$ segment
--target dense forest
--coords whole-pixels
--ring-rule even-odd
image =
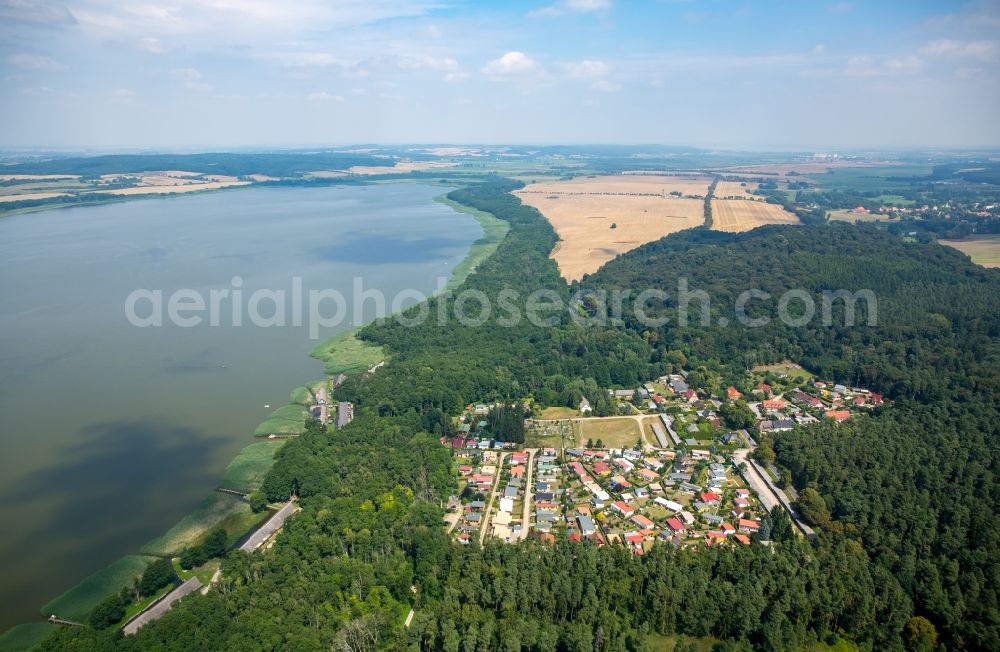
[[[650,635],[714,636],[719,649],[810,649],[816,644],[871,650],[1000,649],[996,456],[1000,279],[947,248],[904,242],[881,230],[841,225],[765,228],[741,236],[693,230],[641,247],[568,288],[547,256],[557,238],[547,222],[508,193],[516,184],[498,181],[453,191],[451,199],[495,214],[512,225],[505,241],[467,280],[465,286],[495,298],[504,289],[521,293],[511,304],[523,312],[523,296],[542,287],[568,302],[575,292],[657,287],[673,292],[680,277],[711,295],[711,324],[648,326],[625,314],[624,323],[590,327],[557,312],[548,325],[503,326],[496,312],[476,326],[437,310],[450,296],[430,301],[431,320],[409,329],[392,320],[362,329],[361,337],[389,348],[392,361],[375,374],[354,377],[338,389],[336,398],[356,403],[356,420],[335,434],[311,421],[305,434],[283,447],[263,489],[272,501],[298,494],[302,508],[269,551],[252,555],[229,552],[218,588],[189,598],[131,638],[91,629],[62,629],[42,647],[54,650],[290,649],[299,650],[646,650]],[[855,423],[799,429],[761,443],[800,491],[803,513],[820,531],[815,543],[796,538],[777,514],[770,546],[685,550],[661,545],[640,559],[618,546],[599,548],[586,544],[453,545],[441,528],[442,506],[455,484],[450,453],[436,438],[449,430],[448,417],[473,402],[533,400],[546,405],[572,405],[586,388],[634,385],[682,364],[691,369],[690,382],[713,392],[745,379],[748,366],[787,358],[828,377],[882,391],[893,404]],[[776,319],[759,328],[716,325],[742,290],[764,288],[775,300],[753,302],[747,313],[763,317],[788,288],[801,288],[821,302],[823,290],[869,288],[878,296],[877,320],[863,315],[855,326],[844,326],[842,301],[832,308],[833,326],[788,327]],[[670,299],[646,307],[649,314],[676,317],[677,303]],[[410,629],[401,624],[411,605],[418,609]],[[585,313],[594,305],[583,299],[573,308]]]

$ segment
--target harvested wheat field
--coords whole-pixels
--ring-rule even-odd
[[[741,232],[750,230],[757,227],[770,224],[799,224],[796,216],[778,205],[759,201],[731,200],[712,200],[712,230],[731,232]]]
[[[165,194],[174,193],[183,193],[207,190],[215,190],[228,187],[247,185],[251,182],[245,181],[234,181],[230,182],[189,183],[174,185],[140,186],[125,188],[106,190],[98,190],[93,192],[104,194],[121,195]]]
[[[714,198],[727,199],[731,198],[753,200],[762,200],[762,198],[751,194],[750,191],[754,190],[758,187],[758,183],[752,182],[719,181],[713,194]]]
[[[940,244],[952,247],[970,256],[973,262],[987,268],[1000,268],[1000,235],[983,234],[960,240],[939,240]]]
[[[65,196],[69,193],[55,192],[38,192],[36,193],[28,193],[5,195],[0,195],[0,203],[3,203],[19,201],[38,200],[48,199],[61,196]]]
[[[560,240],[550,256],[557,262],[562,276],[571,282],[595,271],[612,258],[645,244],[681,230],[704,224],[704,201],[696,199],[683,199],[652,194],[606,194],[602,192],[584,193],[579,191],[580,184],[575,181],[534,184],[514,193],[526,204],[538,209],[553,226]],[[564,184],[573,190],[563,192]],[[593,189],[603,186],[587,184]]]
[[[352,174],[363,175],[398,174],[411,173],[409,172],[432,170],[443,168],[454,167],[457,163],[442,161],[425,161],[421,162],[401,161],[397,161],[392,167],[366,166],[354,166],[348,169]]]
[[[664,196],[676,191],[687,197],[704,197],[711,181],[711,177],[700,175],[650,175],[630,174],[587,177],[578,177],[571,180],[539,183],[528,185],[518,193],[533,194],[546,194],[557,193],[561,195],[570,194],[614,195],[635,195]]]

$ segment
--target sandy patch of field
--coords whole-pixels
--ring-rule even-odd
[[[256,182],[278,181],[279,178],[266,175],[262,174],[252,174],[247,177]]]
[[[970,256],[973,262],[987,268],[1000,268],[1000,235],[982,235],[960,240],[938,240],[940,244],[952,247]]]
[[[28,193],[12,195],[4,195],[0,196],[0,203],[6,203],[18,201],[35,200],[49,199],[55,197],[65,196],[69,193],[53,192],[39,192],[35,193]]]
[[[400,174],[418,171],[424,171],[457,166],[457,163],[442,161],[423,161],[419,162],[403,161],[398,161],[391,167],[365,166],[352,166],[349,170],[352,174],[361,175]]]
[[[673,192],[679,192],[686,197],[697,196],[704,197],[711,181],[709,177],[701,175],[649,175],[632,174],[586,177],[579,177],[569,180],[532,184],[519,191],[518,194],[601,195],[630,195],[663,197]]]
[[[166,194],[173,193],[182,193],[225,188],[246,185],[250,183],[246,181],[232,181],[227,182],[188,183],[168,186],[140,186],[125,188],[106,190],[98,190],[93,192],[105,194],[118,195]]]
[[[552,224],[561,240],[550,256],[557,262],[562,276],[568,280],[575,280],[595,271],[612,258],[674,232],[703,225],[704,219],[703,200],[694,199],[665,198],[658,194],[647,195],[561,193],[561,182],[534,185],[514,193],[526,204],[538,209]],[[534,192],[544,186],[546,191]]]
[[[0,181],[22,180],[27,181],[65,180],[78,178],[78,175],[40,175],[14,174],[8,175],[4,174],[0,174]]]
[[[889,217],[885,215],[870,213],[855,213],[849,209],[828,211],[828,218],[833,221],[840,221],[853,223],[858,221],[863,222],[867,222],[888,221]]]
[[[759,184],[753,182],[720,181],[717,185],[713,196],[721,199],[732,198],[756,200],[761,200],[759,196],[752,195],[750,191],[755,190]]]
[[[799,224],[797,217],[783,208],[779,205],[756,201],[732,200],[712,200],[712,230],[731,232],[741,232],[750,230],[759,226],[771,224]]]

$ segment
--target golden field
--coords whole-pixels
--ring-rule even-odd
[[[712,200],[712,229],[727,232],[740,232],[747,231],[760,226],[771,224],[799,224],[796,216],[778,205],[759,201],[733,200]]]
[[[644,177],[630,177],[614,176],[532,184],[514,193],[522,202],[539,210],[552,225],[560,239],[551,255],[558,265],[562,276],[571,282],[595,271],[614,257],[672,233],[702,225],[704,221],[704,204],[702,200],[662,196],[662,176],[659,184]],[[673,178],[666,192],[683,187],[696,191],[702,187],[699,181]],[[702,192],[707,191],[708,182],[706,178]]]

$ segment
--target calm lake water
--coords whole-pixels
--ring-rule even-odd
[[[431,294],[483,232],[474,220],[432,200],[444,190],[414,183],[303,189],[264,188],[56,210],[0,219],[0,519],[0,560],[0,631],[17,622],[39,619],[39,607],[83,578],[161,534],[195,507],[218,483],[226,465],[251,439],[253,428],[274,408],[287,403],[291,388],[322,376],[322,365],[307,356],[315,345],[306,327],[235,327],[225,311],[218,326],[136,328],[126,320],[125,299],[134,289],[161,289],[165,298],[177,289],[190,288],[207,297],[210,289],[231,288],[234,275],[242,278],[244,297],[262,287],[291,293],[293,277],[301,277],[303,290],[333,288],[349,299],[356,279],[391,296],[408,288]],[[365,303],[364,319],[373,318],[374,301]],[[324,339],[351,326],[323,330]],[[263,303],[259,312],[268,315],[270,303]],[[323,312],[333,314],[332,301]]]

